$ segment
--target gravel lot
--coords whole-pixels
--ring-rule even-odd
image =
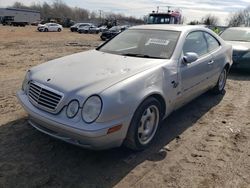
[[[98,35],[72,33],[66,29],[60,33],[37,33],[35,27],[29,27],[21,28],[0,26],[0,134],[0,187],[151,187],[233,187],[250,187],[250,75],[241,73],[231,73],[228,80],[225,94],[216,96],[206,93],[171,115],[163,122],[158,137],[152,146],[146,151],[135,153],[124,148],[120,148],[103,151],[89,151],[51,138],[37,131],[27,124],[27,115],[17,101],[15,94],[20,87],[26,70],[33,66],[55,58],[93,48],[101,43]]]

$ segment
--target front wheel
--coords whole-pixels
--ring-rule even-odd
[[[58,28],[58,32],[61,32],[61,30],[62,29]]]
[[[159,101],[152,97],[151,97],[147,99],[137,108],[137,109],[133,117],[128,131],[127,136],[124,142],[124,145],[129,148],[133,150],[142,150],[147,148],[152,142],[157,132],[160,123],[162,118],[161,107]]]
[[[226,85],[227,73],[228,73],[226,69],[227,68],[224,68],[220,75],[216,85],[212,90],[214,92],[212,93],[219,94],[223,93],[225,85]]]

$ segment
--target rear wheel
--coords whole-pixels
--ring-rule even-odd
[[[151,97],[147,99],[138,107],[138,108],[135,113],[130,124],[129,130],[128,131],[127,136],[124,142],[124,145],[131,149],[136,150],[142,150],[148,147],[152,142],[157,132],[160,123],[162,118],[161,107],[159,101],[152,97]]]
[[[226,85],[227,73],[228,73],[226,69],[227,68],[224,68],[220,75],[216,85],[212,90],[214,92],[212,93],[219,94],[223,93],[225,85]]]
[[[46,28],[45,27],[44,32],[48,32],[48,29]]]

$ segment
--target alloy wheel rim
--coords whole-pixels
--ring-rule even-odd
[[[223,71],[220,76],[219,79],[219,90],[222,90],[224,88],[226,80],[226,70],[223,70]]]
[[[148,144],[153,138],[155,134],[158,127],[159,121],[159,112],[158,108],[154,105],[151,105],[146,109],[142,115],[139,123],[140,123],[138,130],[138,139],[141,144],[144,145]]]

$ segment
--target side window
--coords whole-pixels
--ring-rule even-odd
[[[187,36],[183,47],[183,51],[184,55],[188,52],[193,52],[198,54],[198,56],[201,56],[208,53],[208,49],[207,42],[204,36],[203,32],[199,31],[195,32],[190,33],[188,36]]]
[[[207,33],[205,33],[205,36],[207,40],[208,46],[208,48],[209,52],[213,51],[219,48],[220,47],[220,43],[217,41],[218,40],[214,38],[211,34]]]

